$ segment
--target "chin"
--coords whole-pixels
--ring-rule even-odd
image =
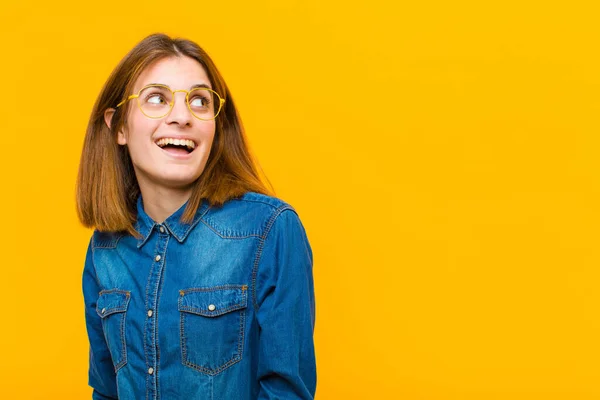
[[[160,180],[162,184],[168,187],[175,188],[185,188],[190,186],[194,184],[200,176],[202,174],[189,174],[183,175],[180,174],[176,175],[172,175],[162,176]]]

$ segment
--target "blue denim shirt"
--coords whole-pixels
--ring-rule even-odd
[[[315,304],[312,269],[312,252],[304,229],[295,210],[288,204],[277,198],[250,192],[241,198],[228,201],[221,207],[211,207],[203,201],[191,225],[180,222],[185,204],[162,223],[155,222],[144,212],[142,198],[138,198],[136,230],[143,236],[139,240],[126,233],[110,233],[94,231],[88,247],[82,282],[85,305],[86,325],[90,344],[89,363],[89,385],[94,389],[92,399],[200,399],[223,400],[246,399],[313,399],[316,388],[316,363],[313,336],[315,321]]]

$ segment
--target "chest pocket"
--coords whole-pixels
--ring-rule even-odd
[[[130,300],[130,292],[117,289],[104,290],[99,293],[96,309],[97,314],[101,317],[104,335],[109,349],[115,370],[116,372],[127,363],[126,341],[125,330],[126,311]]]
[[[215,375],[232,365],[241,360],[243,351],[245,318],[247,303],[247,285],[226,285],[208,288],[192,288],[179,291],[178,308],[180,315],[180,339],[182,358],[182,364],[208,375]]]

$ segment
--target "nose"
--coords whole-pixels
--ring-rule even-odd
[[[193,116],[187,106],[186,101],[186,91],[182,90],[181,91],[175,91],[173,99],[174,103],[172,108],[166,119],[167,124],[176,123],[181,126],[191,126],[194,117]],[[179,92],[179,98],[178,96],[178,92]]]

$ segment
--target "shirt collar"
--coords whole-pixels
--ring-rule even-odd
[[[181,244],[193,228],[200,220],[204,214],[208,211],[209,205],[205,200],[202,200],[192,222],[190,223],[183,223],[180,219],[184,212],[189,200],[171,215],[162,223]],[[136,231],[140,233],[142,237],[138,240],[137,247],[140,248],[147,241],[154,228],[161,225],[155,222],[144,210],[141,193],[137,200],[137,218],[135,227]]]

